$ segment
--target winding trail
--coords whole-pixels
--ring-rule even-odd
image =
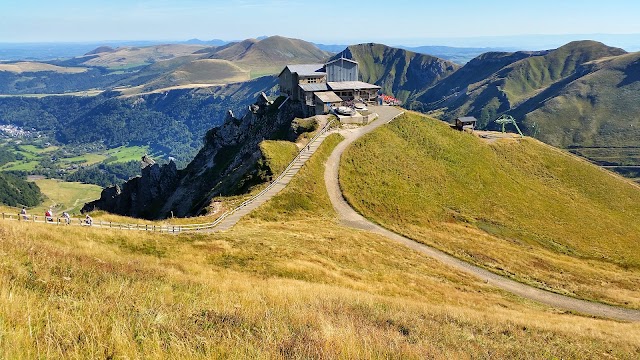
[[[411,249],[431,257],[455,269],[472,275],[496,287],[527,299],[532,300],[556,308],[593,316],[625,321],[640,321],[640,311],[591,302],[557,294],[530,286],[507,278],[461,260],[434,248],[415,241],[388,230],[371,222],[358,213],[347,203],[342,194],[339,183],[339,168],[341,156],[349,145],[364,135],[391,121],[404,112],[393,107],[376,107],[373,111],[377,112],[380,117],[375,121],[364,127],[354,130],[346,130],[339,132],[346,138],[334,150],[327,161],[324,177],[328,193],[333,206],[341,223],[346,226],[376,233],[384,236]]]

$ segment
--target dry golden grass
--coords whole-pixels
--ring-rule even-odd
[[[34,62],[15,62],[17,63],[4,64],[0,63],[0,71],[6,71],[14,73],[33,72],[38,72],[49,71],[58,73],[69,74],[73,74],[82,73],[88,71],[88,68],[78,67],[62,67],[54,65],[44,63]]]
[[[378,223],[409,237],[434,246],[465,260],[526,283],[572,296],[636,308],[640,307],[640,223],[633,220],[640,218],[640,191],[634,184],[585,162],[528,138],[517,141],[497,141],[489,144],[471,135],[450,130],[446,124],[417,114],[410,114],[354,143],[345,155],[340,174],[345,196],[356,209]]]
[[[335,223],[321,176],[326,156],[340,139],[332,135],[284,191],[253,216],[225,233],[181,235],[177,236],[71,227],[65,228],[14,222],[0,222],[0,358],[430,358],[634,358],[640,354],[640,324],[629,324],[564,314],[514,297],[373,234],[344,228]],[[305,198],[295,202],[296,193]]]
[[[0,345],[5,358],[31,358],[142,357],[146,358],[281,357],[400,357],[404,358],[445,357],[540,357],[579,358],[628,357],[639,353],[640,326],[572,316],[521,301],[438,264],[429,258],[397,248],[379,236],[337,227],[324,220],[305,220],[282,224],[252,220],[228,233],[211,235],[167,236],[77,228],[65,231],[21,223],[1,223],[0,302],[3,334]]]

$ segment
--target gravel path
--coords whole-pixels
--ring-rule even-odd
[[[373,111],[378,113],[380,117],[369,125],[355,130],[347,130],[340,133],[346,138],[337,146],[328,159],[325,171],[325,182],[331,201],[341,223],[349,227],[369,231],[380,234],[411,249],[432,257],[451,267],[472,275],[496,287],[527,299],[535,301],[556,308],[594,316],[625,321],[640,321],[640,311],[591,302],[557,294],[520,283],[490,272],[484,269],[463,261],[434,248],[417,242],[383,228],[366,219],[351,208],[342,195],[340,188],[338,174],[340,160],[342,155],[349,145],[362,136],[389,122],[401,114],[401,110],[391,107],[376,107]]]

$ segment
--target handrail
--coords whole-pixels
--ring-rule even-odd
[[[76,218],[69,218],[59,217],[50,217],[51,221],[45,216],[1,213],[3,220],[26,221],[36,223],[40,223],[56,225],[64,225],[87,226],[102,228],[111,228],[125,230],[145,231],[165,233],[178,233],[196,231],[200,231],[214,228],[228,217],[259,198],[272,188],[286,176],[288,171],[293,167],[300,158],[320,136],[324,135],[330,128],[330,127],[337,119],[333,119],[326,124],[298,153],[296,156],[280,174],[276,179],[271,182],[268,186],[257,194],[246,200],[231,210],[227,211],[211,223],[190,224],[178,225],[173,224],[157,225],[152,223],[134,224],[100,221],[92,221],[87,224],[86,219]]]
[[[302,155],[305,151],[305,148],[308,148],[313,143],[321,136],[325,134],[329,129],[332,124],[336,121],[336,119],[332,119],[311,139],[288,165],[280,174],[276,179],[271,182],[268,186],[257,194],[246,200],[242,203],[233,209],[226,212],[217,219],[212,223],[213,227],[217,226],[221,222],[229,216],[238,211],[247,205],[253,202],[257,199],[263,195],[276,185],[281,179],[285,177],[287,173],[290,169]]]

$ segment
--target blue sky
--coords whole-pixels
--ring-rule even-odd
[[[350,43],[371,41],[411,45],[424,44],[424,39],[477,37],[482,36],[509,36],[529,34],[640,34],[640,1],[622,0],[599,1],[589,0],[545,0],[523,1],[489,0],[427,1],[392,0],[386,1],[371,0],[363,1],[334,0],[306,1],[280,0],[179,0],[0,0],[0,42],[82,42],[112,40],[185,40],[193,38],[230,40],[276,34],[324,43]]]

